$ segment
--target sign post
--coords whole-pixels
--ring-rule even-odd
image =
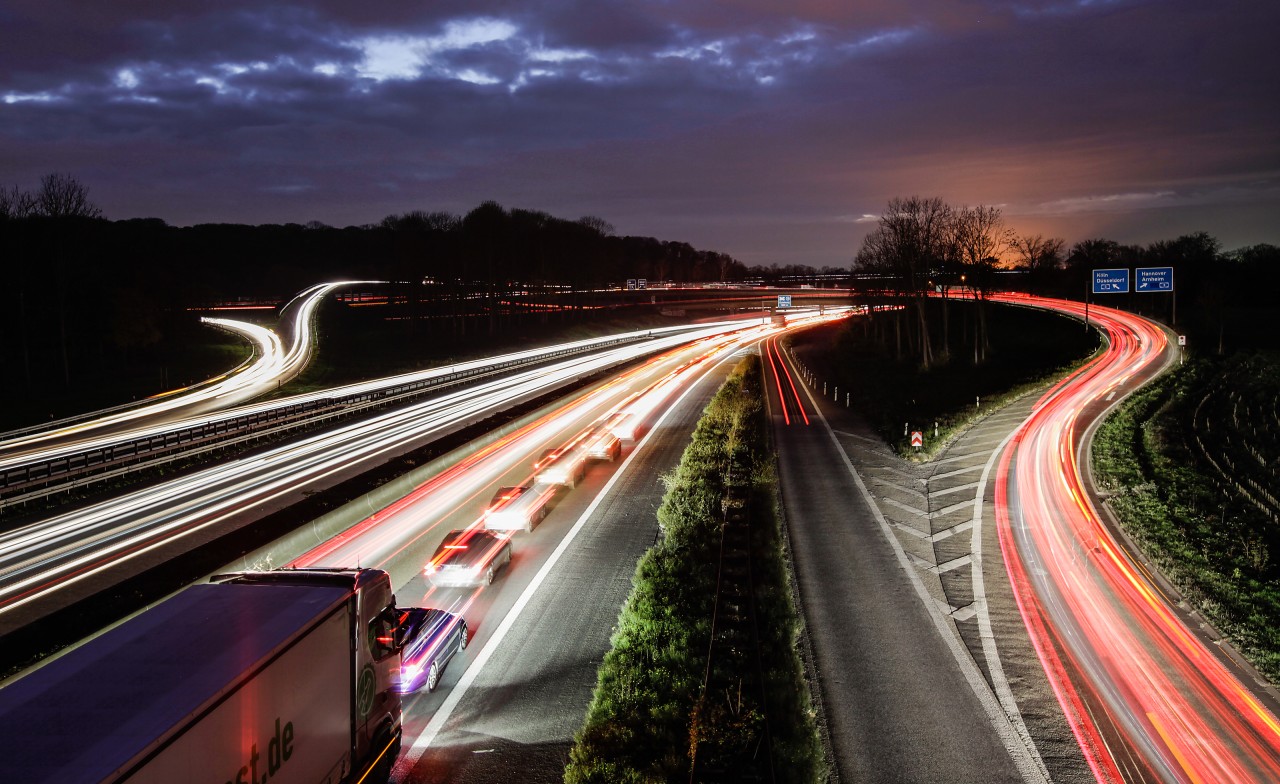
[[[1176,292],[1173,281],[1173,267],[1149,267],[1135,269],[1135,292],[1142,293],[1168,293],[1173,294],[1171,320],[1171,324],[1176,324]]]
[[[1129,269],[1093,269],[1091,276],[1091,287],[1086,290],[1085,311],[1085,330],[1087,335],[1089,327],[1089,294],[1120,293],[1126,293],[1129,289]]]

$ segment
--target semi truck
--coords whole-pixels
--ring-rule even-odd
[[[381,570],[318,568],[223,574],[183,591],[0,688],[0,765],[6,781],[75,783],[342,784],[386,782],[399,751],[401,734],[400,651],[409,641],[408,611],[396,607],[389,576]]]

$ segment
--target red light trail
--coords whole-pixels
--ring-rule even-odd
[[[1124,312],[1093,306],[1089,316],[1107,335],[1109,345],[1101,355],[1045,394],[1007,447],[998,469],[996,512],[1000,542],[1018,605],[1043,667],[1097,781],[1280,782],[1280,725],[1201,640],[1190,633],[1143,571],[1130,558],[1103,523],[1083,488],[1078,452],[1082,412],[1111,398],[1137,374],[1166,360],[1166,334],[1152,322]],[[1084,306],[1074,302],[1033,300],[1034,304],[1080,316]]]
[[[809,425],[810,421],[793,378],[777,345],[779,339],[775,336],[762,342],[770,370],[773,376],[785,424],[790,426],[792,417],[789,411],[794,408],[805,425]],[[785,376],[791,396],[785,395],[782,377]]]

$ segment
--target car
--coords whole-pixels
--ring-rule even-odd
[[[432,557],[424,567],[424,573],[433,586],[482,586],[491,584],[497,571],[510,564],[512,557],[512,548],[509,536],[480,528],[454,530],[447,533]]]
[[[507,531],[521,530],[529,532],[548,514],[548,504],[555,492],[555,485],[538,485],[511,486],[501,487],[494,495],[484,513],[484,523],[486,530]]]
[[[536,481],[544,484],[565,486],[571,489],[586,475],[586,460],[584,450],[578,445],[556,449],[547,450],[533,467],[536,474]]]
[[[620,437],[608,428],[599,428],[585,440],[586,448],[585,454],[587,458],[597,460],[606,460],[610,462],[616,461],[621,456],[622,446]]]
[[[633,413],[623,413],[612,418],[607,426],[610,432],[616,437],[623,441],[631,442],[636,441],[637,431],[641,423],[639,417]]]
[[[467,624],[461,615],[434,608],[407,608],[395,632],[402,646],[400,679],[397,688],[400,693],[411,693],[423,687],[429,692],[434,691],[445,668],[453,657],[466,649],[468,633]]]

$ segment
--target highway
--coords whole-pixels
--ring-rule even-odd
[[[441,395],[237,459],[141,490],[32,523],[0,534],[0,633],[92,593],[107,585],[230,531],[301,498],[305,492],[353,474],[370,465],[524,401],[538,397],[606,369],[669,349],[760,328],[743,322],[728,322],[621,346],[606,352],[568,359]],[[359,561],[368,564],[376,556]]]
[[[665,490],[659,477],[675,467],[702,410],[734,362],[731,357],[691,382],[658,413],[638,446],[628,449],[619,465],[594,467],[581,487],[566,496],[533,534],[518,534],[516,568],[484,592],[468,613],[480,624],[466,659],[450,666],[443,687],[434,694],[417,693],[406,704],[406,748],[396,772],[396,784],[482,784],[504,780],[546,784],[560,783],[572,738],[581,726],[618,613],[629,592],[637,560],[659,537],[656,512]],[[412,602],[428,588],[419,580],[399,590]],[[427,604],[445,597],[421,595]]]
[[[1066,381],[1046,393],[1012,439],[999,464],[996,506],[1000,543],[1021,613],[1045,672],[1096,779],[1103,782],[1280,782],[1280,723],[1218,651],[1187,626],[1153,578],[1133,558],[1101,518],[1084,481],[1089,435],[1101,416],[1141,379],[1175,360],[1164,331],[1151,322],[1125,312],[1093,306],[1089,318],[1108,335],[1107,352]],[[1080,317],[1084,309],[1078,303],[1052,302],[1039,304]]]
[[[158,423],[144,424],[142,420],[82,432],[72,427],[61,436],[34,437],[0,444],[0,508],[26,502],[32,498],[54,494],[72,487],[88,485],[156,465],[237,444],[249,444],[266,436],[277,436],[304,426],[316,426],[338,419],[349,419],[461,385],[564,358],[700,329],[696,326],[674,326],[579,340],[499,355],[222,410],[206,415],[176,419],[163,413],[154,418]]]
[[[421,692],[410,699],[406,719],[406,752],[398,768],[396,781],[490,781],[507,776],[526,781],[559,781],[571,736],[578,728],[595,683],[595,669],[608,646],[609,631],[626,596],[637,558],[657,537],[655,512],[663,491],[659,476],[674,465],[702,408],[737,356],[778,328],[757,326],[702,339],[659,355],[623,373],[537,412],[518,428],[453,462],[447,469],[428,468],[401,499],[374,512],[341,534],[292,557],[290,565],[303,566],[359,562],[390,571],[401,604],[439,607],[463,614],[473,635],[467,654],[449,666],[438,693]],[[434,588],[421,571],[447,530],[482,527],[487,502],[497,487],[534,483],[533,464],[544,451],[572,441],[595,424],[607,420],[638,428],[619,462],[592,463],[578,488],[558,490],[549,516],[530,533],[513,534],[514,559],[490,587]],[[271,551],[250,556],[283,564],[298,548],[287,541]]]
[[[1174,360],[1164,332],[1146,319],[1094,305],[1089,319],[1108,336],[1107,351],[1029,405],[1025,417],[990,435],[992,481],[939,489],[899,468],[899,489],[869,491],[848,445],[858,437],[832,429],[794,357],[778,345],[778,328],[724,324],[552,364],[457,391],[102,504],[42,521],[0,537],[0,631],[52,601],[75,599],[119,569],[138,569],[247,515],[282,506],[312,486],[581,376],[645,357],[645,361],[535,413],[500,435],[414,475],[413,487],[389,504],[369,509],[336,537],[300,538],[251,556],[272,564],[377,566],[391,572],[401,603],[437,606],[464,614],[474,635],[469,650],[449,666],[440,690],[410,697],[398,781],[556,780],[594,682],[594,672],[638,555],[658,536],[652,514],[661,493],[656,476],[670,468],[714,381],[737,352],[760,345],[778,441],[783,497],[837,765],[848,780],[1076,781],[1069,755],[1040,756],[1063,738],[1033,736],[1028,728],[1058,727],[1037,694],[1051,694],[1089,777],[1101,782],[1280,782],[1280,724],[1224,657],[1193,630],[1098,514],[1086,482],[1087,446],[1095,424],[1133,388]],[[530,533],[513,534],[514,559],[490,587],[434,589],[421,570],[449,529],[482,527],[488,500],[498,486],[535,483],[533,464],[543,452],[628,413],[641,426],[618,463],[592,464],[579,488],[556,491],[548,518]],[[942,556],[968,525],[977,548],[986,515],[992,517],[986,579],[1003,565],[1010,583],[991,590],[1008,593],[1019,633],[980,631],[989,607],[975,567],[969,608],[958,605],[952,575],[984,563],[979,551],[946,560]],[[968,502],[954,494],[934,513],[930,496],[975,487],[973,521],[903,536],[906,524],[885,519],[884,510],[914,493],[925,499],[927,520],[939,521]],[[1010,297],[1005,300],[1083,316],[1078,303]],[[928,541],[923,560],[902,542]],[[1020,665],[1020,657],[1039,662],[1038,673]],[[1003,666],[1023,682],[1005,683]]]
[[[844,432],[846,412],[808,381],[790,352],[773,339],[765,342],[766,387],[777,449],[782,505],[789,533],[795,576],[837,774],[842,781],[893,782],[952,781],[969,782],[1048,782],[1038,756],[1024,743],[1024,730],[998,706],[981,674],[955,634],[954,615],[939,608],[941,589],[932,543],[947,535],[926,530],[898,540],[877,504],[901,490],[904,501],[919,499],[923,485],[886,449],[873,457],[872,467],[885,467],[888,478],[867,491],[873,478],[867,467],[850,462],[848,441],[865,440]],[[897,526],[914,532],[923,521],[914,514]]]
[[[914,465],[891,455],[881,440],[860,428],[785,351],[769,352],[770,394],[779,448],[780,472],[797,573],[838,770],[852,780],[982,780],[1144,782],[1242,782],[1279,780],[1280,746],[1273,691],[1256,687],[1255,675],[1225,654],[1130,553],[1126,542],[1099,517],[1086,474],[1092,429],[1135,388],[1176,359],[1161,328],[1137,316],[1093,305],[1089,321],[1107,334],[1107,349],[1064,383],[987,418],[928,464]],[[1003,296],[1008,303],[1047,308],[1083,318],[1083,304]]]

